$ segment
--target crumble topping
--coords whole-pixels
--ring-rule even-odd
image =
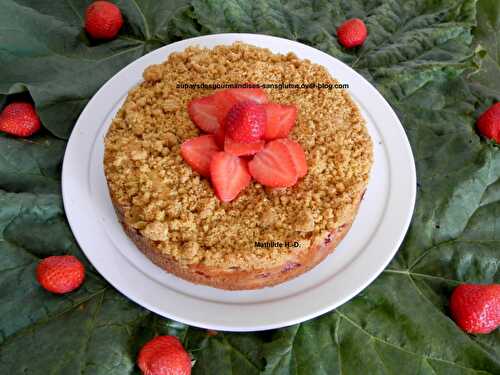
[[[292,52],[285,55],[273,54],[268,50],[240,43],[229,46],[218,46],[212,49],[189,47],[183,52],[171,54],[164,63],[148,67],[143,74],[144,82],[131,90],[124,104],[113,121],[105,140],[104,168],[112,197],[124,210],[126,223],[154,242],[157,251],[171,255],[181,264],[203,264],[208,266],[248,270],[278,266],[298,251],[288,248],[255,248],[254,241],[298,241],[304,248],[315,242],[327,232],[351,221],[357,210],[356,205],[367,184],[372,163],[372,144],[359,111],[345,90],[305,89],[265,90],[271,102],[294,104],[298,107],[298,119],[289,137],[300,143],[305,152],[309,170],[307,175],[294,186],[286,189],[271,189],[254,182],[231,203],[222,203],[215,196],[209,182],[191,169],[180,156],[180,144],[187,139],[198,136],[200,132],[188,116],[187,105],[191,99],[212,94],[214,90],[196,89],[177,89],[175,84],[188,82],[207,83],[227,82],[278,83],[338,83],[322,66],[297,58]]]

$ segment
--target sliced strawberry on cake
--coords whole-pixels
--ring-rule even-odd
[[[290,139],[286,138],[276,140],[286,146],[294,164],[297,174],[298,178],[304,177],[307,173],[308,168],[306,159],[305,154],[302,148],[299,143]]]
[[[297,173],[294,162],[287,146],[276,140],[266,144],[263,150],[257,153],[249,163],[249,170],[252,177],[257,181],[263,185],[271,187],[289,187],[293,185],[297,182]]]
[[[225,131],[224,126],[221,126],[215,134],[215,140],[218,146],[225,151],[237,156],[245,156],[252,155],[260,151],[264,147],[265,141],[261,140],[256,142],[248,143],[237,142],[228,137],[225,136]]]
[[[218,152],[212,156],[210,167],[210,174],[215,193],[220,200],[224,202],[229,202],[236,198],[240,192],[250,184],[251,178],[248,169],[247,161],[240,158],[227,152]]]
[[[279,138],[286,138],[293,127],[297,118],[297,107],[293,105],[285,105],[274,103],[268,103],[263,105],[267,116],[266,127],[264,137],[265,140],[271,140]]]
[[[181,155],[190,166],[204,177],[210,178],[217,197],[224,202],[232,201],[251,181],[252,177],[262,185],[281,188],[294,186],[300,178],[307,174],[307,164],[305,154],[300,144],[287,138],[297,119],[297,106],[267,102],[267,96],[263,90],[250,88],[248,89],[232,89],[220,91],[210,96],[198,98],[191,101],[188,109],[191,118],[200,129],[211,134],[189,139],[181,145]]]
[[[211,134],[215,134],[220,127],[217,115],[218,108],[217,108],[214,95],[209,96],[201,97],[191,100],[188,105],[188,112],[191,119],[200,129],[207,133]]]
[[[210,177],[210,162],[214,154],[220,151],[215,139],[215,135],[205,135],[189,139],[182,143],[180,152],[182,157],[190,167],[204,177]]]
[[[248,156],[253,155],[260,151],[264,148],[265,142],[263,140],[255,142],[249,143],[236,142],[227,136],[224,140],[224,151],[228,152],[236,156]]]

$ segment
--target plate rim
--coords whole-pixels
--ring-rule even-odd
[[[414,159],[409,141],[400,120],[390,105],[373,85],[348,65],[318,49],[298,42],[278,37],[261,34],[239,33],[223,33],[206,35],[182,40],[164,46],[148,53],[131,62],[121,69],[101,86],[89,101],[78,117],[67,144],[63,160],[61,179],[61,187],[64,207],[68,222],[75,238],[83,253],[101,276],[118,291],[130,300],[159,315],[193,326],[209,329],[240,332],[257,331],[280,328],[303,322],[321,315],[342,305],[357,295],[375,280],[382,273],[399,249],[410,225],[414,210],[416,198],[416,172]],[[106,271],[101,271],[101,266],[96,265],[96,259],[88,253],[82,245],[87,242],[78,229],[74,229],[78,223],[70,197],[71,193],[69,179],[71,175],[69,169],[70,162],[72,157],[71,152],[86,113],[106,88],[134,65],[140,65],[151,54],[158,54],[167,49],[182,45],[195,45],[206,39],[221,39],[220,44],[228,44],[228,39],[234,40],[260,38],[286,43],[292,53],[298,47],[334,60],[336,64],[340,64],[365,85],[369,87],[370,95],[375,97],[382,105],[386,115],[391,117],[391,122],[396,122],[398,135],[403,144],[404,156],[410,161],[408,192],[410,198],[406,200],[407,206],[406,214],[397,235],[391,241],[391,250],[386,252],[374,271],[347,294],[342,299],[324,304],[322,308],[317,308],[307,314],[266,324],[255,324],[247,326],[224,324],[213,324],[201,321],[196,321],[161,310],[136,294],[131,295],[123,285],[118,285],[117,279],[111,279],[106,276]],[[163,52],[164,59],[172,52]],[[131,262],[118,251],[120,257],[124,257],[126,262]],[[349,264],[350,268],[358,258],[357,257]],[[204,303],[219,304],[223,303],[203,301]],[[392,160],[388,152],[388,163]],[[392,192],[390,183],[388,195]],[[253,42],[242,40],[248,44]],[[138,268],[137,272],[143,273]]]

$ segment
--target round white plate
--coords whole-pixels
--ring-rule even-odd
[[[62,187],[65,210],[71,227],[80,246],[90,261],[106,280],[127,297],[157,314],[191,325],[210,329],[234,331],[254,331],[283,327],[310,319],[335,308],[352,298],[375,279],[391,260],[401,243],[411,220],[416,194],[416,177],[413,156],[405,133],[397,117],[389,105],[372,85],[348,66],[323,52],[297,42],[275,37],[251,34],[218,34],[183,40],[156,50],[140,58],[123,69],[102,86],[80,115],[67,146],[62,173]],[[166,273],[149,261],[123,232],[112,207],[103,171],[104,137],[113,117],[123,102],[129,90],[141,82],[143,70],[148,66],[164,61],[170,53],[195,45],[209,47],[241,41],[270,49],[274,53],[294,52],[299,58],[306,58],[327,68],[340,82],[350,84],[349,92],[361,108],[374,144],[374,163],[368,188],[352,228],[333,254],[312,270],[292,280],[277,286],[253,291],[225,291],[193,284]]]

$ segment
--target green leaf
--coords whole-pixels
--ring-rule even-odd
[[[358,374],[369,369],[370,374],[447,374],[451,373],[496,374],[500,369],[500,363],[497,356],[460,330],[429,298],[417,285],[421,277],[410,272],[404,273],[388,270],[354,300],[331,313],[310,322],[305,323],[277,332],[273,341],[266,345],[266,375],[303,374]]]
[[[49,318],[92,297],[106,288],[105,283],[91,272],[87,272],[87,280],[83,288],[62,298],[43,291],[36,281],[35,276],[35,268],[40,258],[50,255],[71,253],[85,261],[76,244],[71,233],[64,220],[61,200],[59,196],[55,194],[10,193],[0,191],[0,289],[2,293],[2,304],[0,304],[0,313],[3,318],[0,322],[0,341],[35,322]]]
[[[176,12],[185,8],[185,1],[174,1],[160,2],[149,0],[139,0],[123,1],[118,3],[127,22],[117,39],[106,43],[96,43],[88,39],[83,29],[83,14],[90,1],[69,0],[64,2],[46,2],[23,0],[1,0],[0,28],[0,59],[2,66],[0,73],[0,94],[11,94],[29,90],[44,125],[55,135],[62,138],[68,137],[76,119],[90,98],[104,82],[119,70],[148,51],[172,40],[169,33],[169,24]]]
[[[132,354],[133,343],[129,338],[134,336],[135,331],[147,313],[111,290],[104,290],[88,301],[80,303],[74,308],[68,311],[62,311],[57,315],[22,331],[8,339],[4,342],[0,354],[0,362],[3,373],[16,374],[37,373],[102,375],[130,373],[134,367],[134,358]]]
[[[224,375],[241,374],[250,374],[248,375],[260,374],[264,361],[262,357],[262,340],[258,335],[246,334],[233,334],[219,333],[215,336],[210,336],[205,332],[199,330],[190,332],[187,337],[187,347],[193,350],[193,354],[196,359],[196,365],[193,371],[193,375],[216,374]]]
[[[12,191],[27,191],[40,193],[44,192],[58,192],[60,188],[59,175],[60,166],[64,152],[65,146],[65,142],[48,136],[36,136],[29,139],[16,139],[4,136],[0,136],[0,189]]]
[[[477,62],[480,66],[480,69],[474,72],[470,77],[470,83],[475,93],[484,99],[488,98],[485,104],[481,103],[481,109],[485,109],[491,100],[500,101],[500,2],[493,0],[479,0],[477,7],[477,26],[474,30],[474,34],[478,57]]]

